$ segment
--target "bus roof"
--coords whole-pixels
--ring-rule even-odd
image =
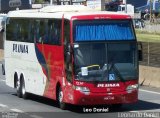
[[[20,10],[10,11],[7,16],[7,17],[18,18],[55,18],[60,19],[64,16],[65,19],[69,19],[69,21],[72,17],[77,16],[83,16],[94,15],[92,16],[97,15],[114,16],[114,17],[116,16],[121,19],[129,19],[130,17],[130,16],[124,13],[111,12],[105,11],[96,11],[92,9],[82,5],[56,5],[54,6],[47,6],[43,8],[39,9],[24,10]]]

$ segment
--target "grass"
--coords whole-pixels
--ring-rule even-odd
[[[136,30],[136,34],[138,41],[147,42],[160,42],[160,33],[155,33],[157,32],[153,33],[144,31]]]

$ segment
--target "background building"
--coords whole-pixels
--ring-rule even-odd
[[[31,4],[30,0],[0,0],[0,12],[2,13],[6,13],[11,10],[14,10],[18,8],[21,9],[27,9],[31,8]]]

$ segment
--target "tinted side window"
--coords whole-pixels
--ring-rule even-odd
[[[40,20],[36,20],[35,25],[35,31],[37,43],[41,43],[51,45],[61,45],[61,20],[56,20],[46,19],[42,19]]]
[[[9,22],[8,20],[9,24],[7,24],[6,29],[6,38],[7,40],[16,41],[17,39],[17,32],[18,28],[17,30],[18,25],[16,21],[14,20],[9,20]]]
[[[10,19],[6,29],[7,31],[6,36],[7,40],[16,41],[27,42],[31,42],[32,44],[35,40],[37,43],[41,43],[51,45],[61,45],[61,22],[63,21],[56,19]]]
[[[22,19],[10,19],[9,22],[9,24],[7,24],[6,33],[6,39],[9,40],[14,41],[29,42],[33,42],[30,38],[30,26],[29,21],[30,23],[29,19],[24,19],[26,20]]]
[[[20,27],[20,33],[19,31],[20,36],[19,40],[23,42],[34,42],[30,40],[29,37],[29,27],[28,23],[29,25],[29,20],[28,19],[26,20],[21,20],[19,21]]]
[[[49,39],[49,43],[56,45],[61,45],[61,20],[49,20],[48,23],[48,31]]]
[[[35,26],[34,25],[34,20],[32,19],[30,19],[29,21],[28,28],[29,26],[28,30],[29,28],[28,35],[28,42],[32,42],[33,43],[35,38],[34,37],[34,32],[35,34],[34,29]]]

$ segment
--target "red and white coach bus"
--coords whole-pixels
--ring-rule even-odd
[[[125,14],[102,11],[90,11],[84,6],[48,6],[38,10],[18,10],[9,12],[7,16],[6,27],[5,54],[6,83],[10,86],[16,88],[18,97],[26,98],[29,92],[38,95],[53,99],[58,101],[60,108],[65,109],[66,104],[83,105],[107,105],[111,104],[119,106],[126,103],[133,103],[137,101],[138,97],[138,61],[140,56],[138,56],[138,47],[131,17]]]

